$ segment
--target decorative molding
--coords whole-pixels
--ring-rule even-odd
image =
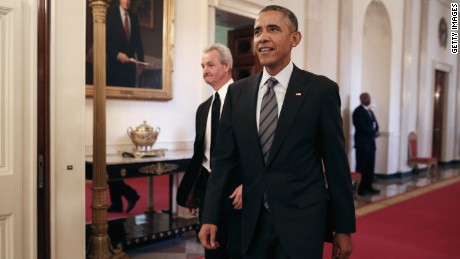
[[[255,18],[261,9],[267,5],[274,4],[272,0],[208,0],[209,6],[232,13],[243,16],[251,18]]]
[[[12,138],[10,129],[13,125],[11,113],[12,114],[11,108],[13,104],[9,102],[12,98],[11,94],[12,92],[10,88],[14,87],[10,80],[14,77],[13,61],[11,56],[14,36],[11,27],[13,26],[12,17],[9,15],[13,9],[1,7],[0,10],[0,85],[0,175],[9,173],[9,168],[8,163],[10,155],[11,141]],[[5,256],[0,258],[6,258]]]
[[[13,225],[13,220],[11,216],[12,215],[0,215],[0,258],[14,258],[14,253],[13,244],[12,240],[14,240]]]
[[[433,70],[440,70],[444,72],[449,73],[453,71],[453,66],[449,64],[444,62],[440,62],[436,60],[433,60],[432,62]],[[433,81],[434,83],[434,80]]]

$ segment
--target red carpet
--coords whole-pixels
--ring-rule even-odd
[[[396,259],[409,259],[413,258],[424,259],[460,258],[460,240],[459,236],[460,224],[460,203],[458,199],[460,195],[460,180],[455,183],[447,186],[398,203],[357,218],[357,233],[353,235],[354,250],[351,258]],[[325,250],[323,258],[331,258],[331,245],[327,244]],[[373,206],[372,204],[365,207]]]
[[[125,179],[125,183],[136,189],[138,193],[141,197],[134,208],[130,213],[107,213],[109,220],[128,217],[144,213],[147,209],[148,199],[147,200],[148,192],[148,177],[143,177],[141,178],[133,178]],[[165,175],[166,176],[154,176],[154,210],[158,211],[159,210],[168,209],[169,205],[169,176]],[[92,221],[91,204],[91,189],[92,183],[87,181],[86,186],[86,223],[90,223]],[[123,198],[123,205],[125,211],[127,207],[127,201]],[[110,204],[109,190],[107,192],[107,196],[108,204]]]
[[[460,203],[458,199],[460,195],[460,180],[444,187],[398,202],[393,201],[401,196],[411,197],[417,190],[365,206],[357,208],[357,214],[364,215],[357,218],[357,233],[353,235],[354,250],[351,258],[356,259],[368,258],[379,259],[416,259],[425,259],[460,258],[460,240],[458,233],[460,229]],[[141,197],[136,206],[130,213],[108,213],[109,219],[122,218],[144,213],[147,207],[148,178],[132,178],[124,181],[137,190]],[[168,209],[169,195],[169,176],[155,176],[154,181],[154,210]],[[87,183],[86,198],[86,221],[91,222],[91,211],[90,207],[91,201],[91,183]],[[323,258],[331,258],[331,245],[326,243]],[[387,206],[367,214],[361,212],[371,209],[375,206]],[[126,200],[123,205],[126,209]],[[108,204],[110,200],[108,196]]]

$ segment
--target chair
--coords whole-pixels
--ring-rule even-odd
[[[358,189],[361,182],[361,179],[362,177],[360,172],[350,172],[353,186],[353,193],[354,199],[357,199],[358,197]],[[326,181],[326,186],[328,185],[327,182],[328,182],[327,179],[326,175],[324,172],[325,183]],[[323,167],[324,169],[324,164]]]
[[[355,200],[357,197],[358,199],[358,189],[361,182],[361,173],[359,172],[351,172],[351,177],[352,181],[354,184],[354,189],[353,191]]]
[[[412,131],[409,135],[409,147],[408,162],[409,166],[413,168],[414,170],[418,170],[418,166],[419,164],[423,164],[427,166],[427,170],[428,174],[432,173],[431,169],[434,169],[433,174],[436,174],[437,170],[436,171],[437,167],[438,159],[435,157],[419,157],[418,155],[417,138],[417,134],[413,132]]]

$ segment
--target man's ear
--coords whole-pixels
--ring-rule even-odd
[[[229,63],[225,63],[224,66],[225,71],[228,72],[230,71],[230,68]]]
[[[292,33],[291,38],[291,45],[292,47],[296,47],[300,42],[302,37],[301,33],[299,31],[295,31],[297,32]]]

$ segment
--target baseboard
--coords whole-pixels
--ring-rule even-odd
[[[427,172],[427,168],[423,168],[419,169],[414,169],[407,171],[397,172],[389,174],[375,173],[375,178],[384,180],[399,179],[413,176],[415,174],[423,174]],[[443,168],[447,168],[460,165],[460,160],[454,160],[447,162],[443,161],[438,163],[438,167]]]

